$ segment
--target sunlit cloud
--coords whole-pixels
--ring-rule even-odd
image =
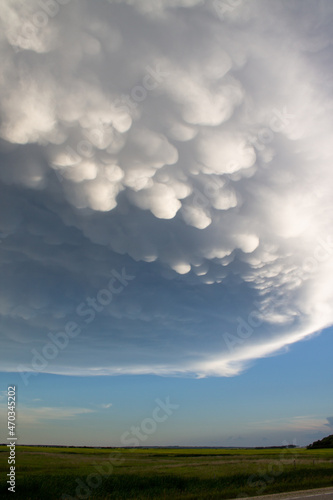
[[[100,406],[104,409],[109,409],[112,405],[112,403],[106,403],[108,404],[103,404]]]
[[[314,416],[293,416],[295,417],[277,419],[273,420],[269,420],[258,422],[253,423],[250,427],[257,428],[257,427],[265,431],[269,431],[302,432],[306,431],[317,432],[325,432],[325,419]]]
[[[76,419],[83,415],[89,414],[94,412],[94,410],[85,408],[67,407],[32,407],[24,405],[20,405],[20,411],[18,416],[20,420],[20,422],[24,423],[24,426],[36,426],[42,423],[52,421],[67,420],[71,420]],[[5,407],[1,408],[1,412],[5,418],[6,411]]]

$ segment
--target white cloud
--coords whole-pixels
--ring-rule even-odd
[[[104,409],[107,409],[111,407],[112,405],[112,403],[106,403],[108,404],[103,404],[100,406]]]
[[[0,401],[2,401],[6,399],[7,399],[7,391],[0,391]]]
[[[88,414],[94,411],[90,409],[70,407],[63,408],[59,407],[29,407],[21,404],[20,406],[19,417],[20,421],[24,423],[25,426],[36,426],[46,421],[53,420],[57,421],[62,420],[75,419],[82,415]],[[0,408],[0,412],[3,413],[5,419],[6,408]]]

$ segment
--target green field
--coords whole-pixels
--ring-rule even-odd
[[[87,498],[96,499],[223,499],[261,495],[279,492],[333,486],[333,449],[309,450],[299,448],[289,449],[265,449],[261,450],[247,449],[160,449],[102,449],[80,448],[58,448],[18,446],[16,450],[16,488],[15,499],[83,499]],[[12,494],[7,491],[8,449],[4,446],[0,446],[0,498],[7,497]]]

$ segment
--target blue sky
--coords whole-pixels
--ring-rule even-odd
[[[278,445],[286,440],[304,444],[330,433],[333,414],[328,402],[332,378],[328,355],[332,352],[333,296],[332,179],[332,30],[333,6],[330,0],[300,1],[158,0],[72,1],[51,6],[34,0],[25,5],[15,1],[3,8],[0,18],[5,30],[0,46],[4,62],[0,90],[0,328],[1,412],[5,411],[5,389],[11,381],[18,385],[21,438],[25,443],[94,444]]]
[[[168,397],[171,404],[176,406],[166,420],[157,424],[153,433],[140,432],[143,437],[139,439],[139,445],[232,446],[264,446],[291,443],[303,446],[332,433],[331,404],[327,392],[333,376],[331,359],[332,345],[332,329],[328,329],[319,336],[292,346],[288,353],[260,360],[245,372],[235,377],[216,377],[199,379],[166,377],[143,375],[81,377],[38,374],[28,386],[24,386],[18,373],[1,374],[1,386],[14,383],[18,388],[18,436],[21,444],[66,444],[92,446],[122,446],[138,444],[127,440],[135,438],[131,427],[140,427],[145,420],[151,418],[158,401],[166,402]],[[0,439],[5,440],[6,432],[3,428]],[[3,392],[1,406],[6,396]]]

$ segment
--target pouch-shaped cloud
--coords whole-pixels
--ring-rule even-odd
[[[86,374],[154,373],[158,374],[235,375],[251,360],[285,350],[288,346],[332,324],[332,168],[332,77],[331,64],[333,7],[330,0],[321,0],[320,7],[302,0],[267,2],[259,0],[237,2],[223,9],[224,2],[187,0],[74,2],[30,2],[28,6],[17,0],[0,11],[4,28],[0,43],[3,73],[0,83],[1,115],[0,224],[1,302],[3,370],[43,370],[55,373]],[[68,342],[62,347],[55,342],[66,332]]]

